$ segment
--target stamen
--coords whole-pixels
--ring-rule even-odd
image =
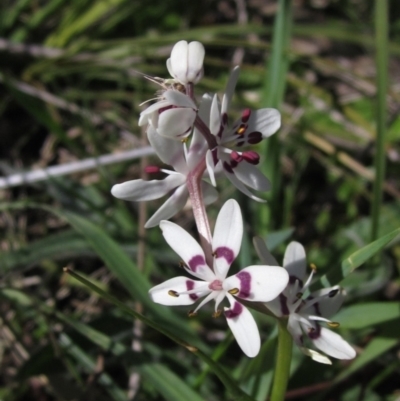
[[[297,300],[298,299],[301,299],[303,295],[303,293],[302,292],[298,292],[296,295]]]
[[[239,293],[239,289],[238,288],[234,288],[230,290],[227,291],[231,294],[234,295],[235,295]]]
[[[193,310],[190,310],[188,313],[188,317],[190,318],[196,316],[197,314],[198,313]]]
[[[247,126],[243,124],[242,123],[236,131],[237,134],[241,136],[242,135],[243,135],[247,128]]]
[[[340,323],[338,322],[330,322],[326,324],[331,328],[334,328],[335,329],[339,327],[340,325]]]
[[[179,297],[179,293],[173,290],[169,290],[168,292],[168,296],[169,295],[173,297]]]
[[[184,137],[186,138],[181,139],[181,143],[186,144],[188,142],[189,138],[188,137]]]
[[[310,267],[315,273],[317,270],[317,268],[315,264],[313,262],[312,264],[311,262]]]
[[[219,309],[213,313],[212,316],[213,318],[217,318],[221,315],[222,311],[223,310]]]
[[[182,260],[181,260],[178,265],[180,267],[178,268],[183,268],[187,267],[184,261]]]

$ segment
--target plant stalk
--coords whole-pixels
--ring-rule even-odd
[[[284,401],[290,372],[292,349],[292,338],[287,329],[287,319],[278,319],[278,345],[272,390],[270,401]]]

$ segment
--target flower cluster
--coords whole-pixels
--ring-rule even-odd
[[[229,124],[229,110],[239,75],[238,66],[232,70],[221,101],[217,95],[205,94],[198,105],[194,96],[194,87],[203,77],[204,46],[200,43],[180,41],[173,48],[166,65],[172,79],[150,78],[162,87],[154,103],[141,113],[138,125],[147,126],[148,139],[162,163],[172,167],[147,166],[146,172],[150,174],[166,174],[165,178],[150,180],[137,179],[112,186],[112,194],[118,198],[131,201],[144,201],[157,199],[169,194],[168,199],[146,223],[147,228],[159,226],[166,241],[182,260],[181,265],[191,277],[181,276],[170,279],[150,289],[149,294],[154,302],[164,305],[192,305],[202,298],[197,307],[189,312],[189,316],[195,316],[200,308],[211,301],[215,302],[213,317],[223,315],[243,352],[250,357],[256,356],[260,349],[260,335],[254,318],[246,306],[256,303],[264,304],[277,318],[288,320],[287,329],[301,350],[318,362],[331,363],[327,356],[306,347],[306,340],[326,354],[339,359],[349,359],[355,356],[355,350],[337,334],[322,325],[335,328],[338,324],[328,319],[337,312],[343,301],[344,291],[337,286],[307,294],[313,273],[306,279],[306,262],[304,249],[297,241],[288,244],[282,268],[269,252],[263,240],[255,239],[255,245],[263,264],[246,267],[229,277],[228,272],[240,250],[243,233],[243,221],[239,204],[231,198],[223,205],[218,215],[212,236],[205,208],[219,197],[216,188],[218,178],[225,177],[239,190],[252,199],[263,202],[253,191],[267,191],[271,184],[258,168],[260,157],[251,147],[274,134],[281,126],[280,114],[277,110],[268,108],[256,110],[245,109],[233,124]],[[176,223],[168,221],[187,204],[189,199],[192,207],[201,244]]]

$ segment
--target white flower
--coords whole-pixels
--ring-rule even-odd
[[[176,43],[171,51],[171,55],[166,64],[170,75],[184,85],[190,83],[194,84],[198,83],[203,76],[203,64],[205,52],[204,46],[199,42],[195,41],[189,43],[183,40]]]
[[[202,306],[211,300],[215,300],[215,317],[222,312],[218,309],[221,302],[226,297],[231,307],[224,307],[224,314],[231,329],[240,347],[247,356],[253,357],[258,354],[260,347],[260,338],[257,326],[254,319],[248,309],[236,300],[234,295],[240,299],[257,302],[267,302],[276,297],[285,287],[288,281],[288,274],[284,269],[278,266],[249,266],[232,276],[226,277],[229,269],[240,249],[243,231],[243,224],[240,208],[237,202],[231,199],[226,202],[219,213],[216,223],[212,242],[213,258],[213,266],[209,267],[206,262],[205,254],[196,240],[183,229],[172,222],[162,221],[160,227],[167,242],[182,259],[185,270],[200,280],[195,280],[182,276],[174,278],[152,288],[149,292],[154,302],[166,305],[190,305],[194,303],[201,297],[206,297],[189,315],[193,316]]]
[[[259,201],[264,201],[256,196],[246,187],[260,191],[267,191],[270,187],[269,181],[256,166],[259,162],[259,155],[253,151],[240,151],[244,146],[256,144],[275,133],[279,128],[281,123],[280,114],[277,109],[266,108],[253,111],[249,109],[244,110],[240,119],[235,122],[232,127],[228,127],[228,111],[233,95],[239,74],[239,67],[235,67],[230,76],[222,102],[220,107],[217,95],[215,95],[211,106],[210,123],[210,132],[215,136],[218,146],[207,153],[207,167],[212,181],[215,186],[214,172],[216,167],[222,165],[223,170],[228,179],[242,192],[253,199]]]
[[[318,352],[304,346],[304,338],[308,338],[315,347],[332,357],[339,359],[353,359],[356,355],[355,351],[340,335],[320,325],[324,323],[333,328],[338,327],[339,324],[328,320],[338,311],[344,300],[344,291],[338,286],[327,288],[314,292],[303,298],[304,294],[311,282],[313,271],[305,283],[306,269],[306,257],[304,247],[299,242],[291,242],[285,252],[283,265],[289,274],[289,283],[286,289],[280,294],[278,298],[265,304],[277,317],[288,316],[288,329],[295,342],[305,354],[320,363],[331,364],[330,359]],[[255,238],[255,246],[262,261],[271,263],[275,260],[270,253],[261,239]]]
[[[173,166],[176,171],[154,168],[147,169],[166,173],[167,177],[162,180],[155,180],[147,181],[140,179],[129,181],[119,184],[113,186],[111,190],[112,195],[120,199],[131,201],[146,201],[160,198],[173,190],[173,193],[151,218],[147,222],[145,226],[147,228],[157,226],[161,220],[169,219],[185,206],[189,196],[186,184],[187,176],[200,161],[204,156],[206,149],[206,144],[203,137],[197,132],[195,132],[188,151],[186,153],[184,146],[179,142],[168,139],[158,135],[153,127],[149,126],[147,134],[150,143],[162,161],[167,164]],[[208,183],[202,180],[202,190],[205,204],[209,204],[215,201],[218,196],[217,191]]]
[[[140,113],[139,126],[143,126],[147,124],[155,129],[159,135],[174,139],[183,139],[191,134],[193,126],[197,113],[197,106],[186,94],[174,89],[168,89],[161,95],[161,99]]]

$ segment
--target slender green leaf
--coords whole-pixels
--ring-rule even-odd
[[[147,382],[151,383],[160,394],[165,401],[201,401],[204,399],[194,391],[180,378],[163,365],[154,363],[152,364],[145,364],[139,367],[139,371]]]

